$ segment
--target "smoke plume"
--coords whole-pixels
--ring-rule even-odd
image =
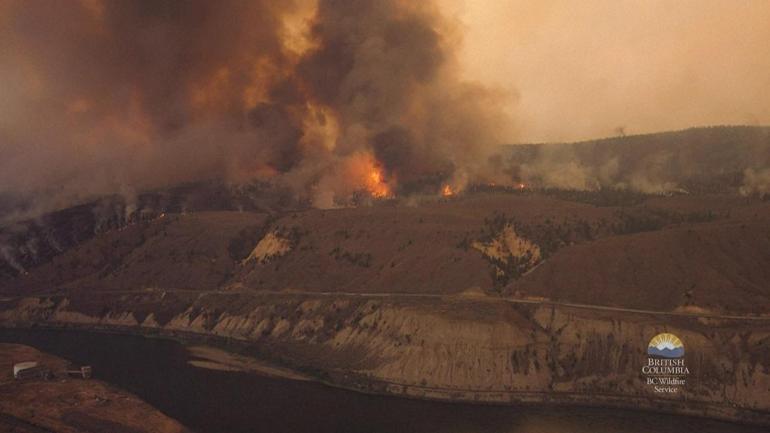
[[[739,190],[742,194],[747,196],[756,195],[763,198],[766,196],[770,195],[770,168],[767,168],[756,170],[752,168],[747,168],[744,173],[744,183]]]
[[[3,0],[0,6],[0,77],[8,92],[0,103],[0,196],[33,197],[45,208],[59,207],[97,194],[134,192],[190,180],[221,179],[236,183],[259,179],[289,185],[297,195],[324,207],[343,203],[359,190],[376,197],[440,186],[442,182],[464,183],[469,179],[489,177],[488,161],[492,148],[512,135],[503,109],[506,95],[460,79],[456,54],[461,39],[456,24],[442,17],[433,3],[395,0],[242,1],[174,0],[47,2]]]

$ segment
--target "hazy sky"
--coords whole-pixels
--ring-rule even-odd
[[[465,27],[464,46],[461,57],[467,76],[506,88],[518,97],[510,106],[520,130],[518,141],[572,140],[611,135],[622,125],[629,134],[716,124],[770,124],[770,0],[497,0],[491,1],[441,0],[445,13],[462,21]]]

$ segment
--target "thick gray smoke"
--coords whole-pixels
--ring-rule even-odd
[[[431,2],[408,2],[397,0],[242,1],[174,0],[52,2],[0,1],[0,78],[8,92],[0,103],[0,196],[31,197],[43,208],[56,208],[97,194],[133,192],[185,181],[216,178],[238,183],[259,179],[291,185],[296,194],[326,206],[345,201],[352,192],[366,189],[376,197],[419,188],[425,176],[458,184],[472,178],[489,177],[487,162],[491,147],[510,137],[501,94],[459,79],[455,55],[460,39],[454,25],[443,18]]]

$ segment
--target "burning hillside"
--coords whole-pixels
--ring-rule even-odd
[[[46,205],[56,207],[97,194],[134,192],[185,181],[217,178],[239,183],[260,179],[290,186],[296,195],[325,207],[347,203],[359,192],[381,199],[418,186],[425,176],[438,179],[428,189],[437,194],[442,180],[471,179],[488,172],[487,161],[491,147],[511,138],[502,126],[509,124],[501,108],[502,94],[460,79],[455,53],[461,40],[455,24],[441,15],[434,2],[313,0],[284,2],[195,1],[182,3],[169,1],[105,2],[96,0],[69,4],[31,4],[21,1],[5,2],[0,46],[6,54],[0,61],[16,88],[8,97],[19,108],[1,134],[5,145],[0,151],[0,185],[8,191],[51,199]]]

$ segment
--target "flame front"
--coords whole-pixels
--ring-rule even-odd
[[[455,192],[450,185],[446,184],[448,185],[444,185],[441,192],[442,196],[447,197],[453,196],[455,193]]]
[[[366,181],[366,189],[373,198],[385,198],[392,197],[392,193],[388,184],[383,181],[382,170],[377,165],[373,164],[369,171],[368,177]]]
[[[348,157],[345,162],[346,169],[342,173],[346,173],[343,178],[346,185],[350,188],[349,193],[356,191],[364,192],[374,198],[380,199],[393,197],[391,185],[392,179],[386,179],[384,175],[382,167],[375,157],[370,152],[358,152]],[[338,193],[342,191],[335,191]]]

